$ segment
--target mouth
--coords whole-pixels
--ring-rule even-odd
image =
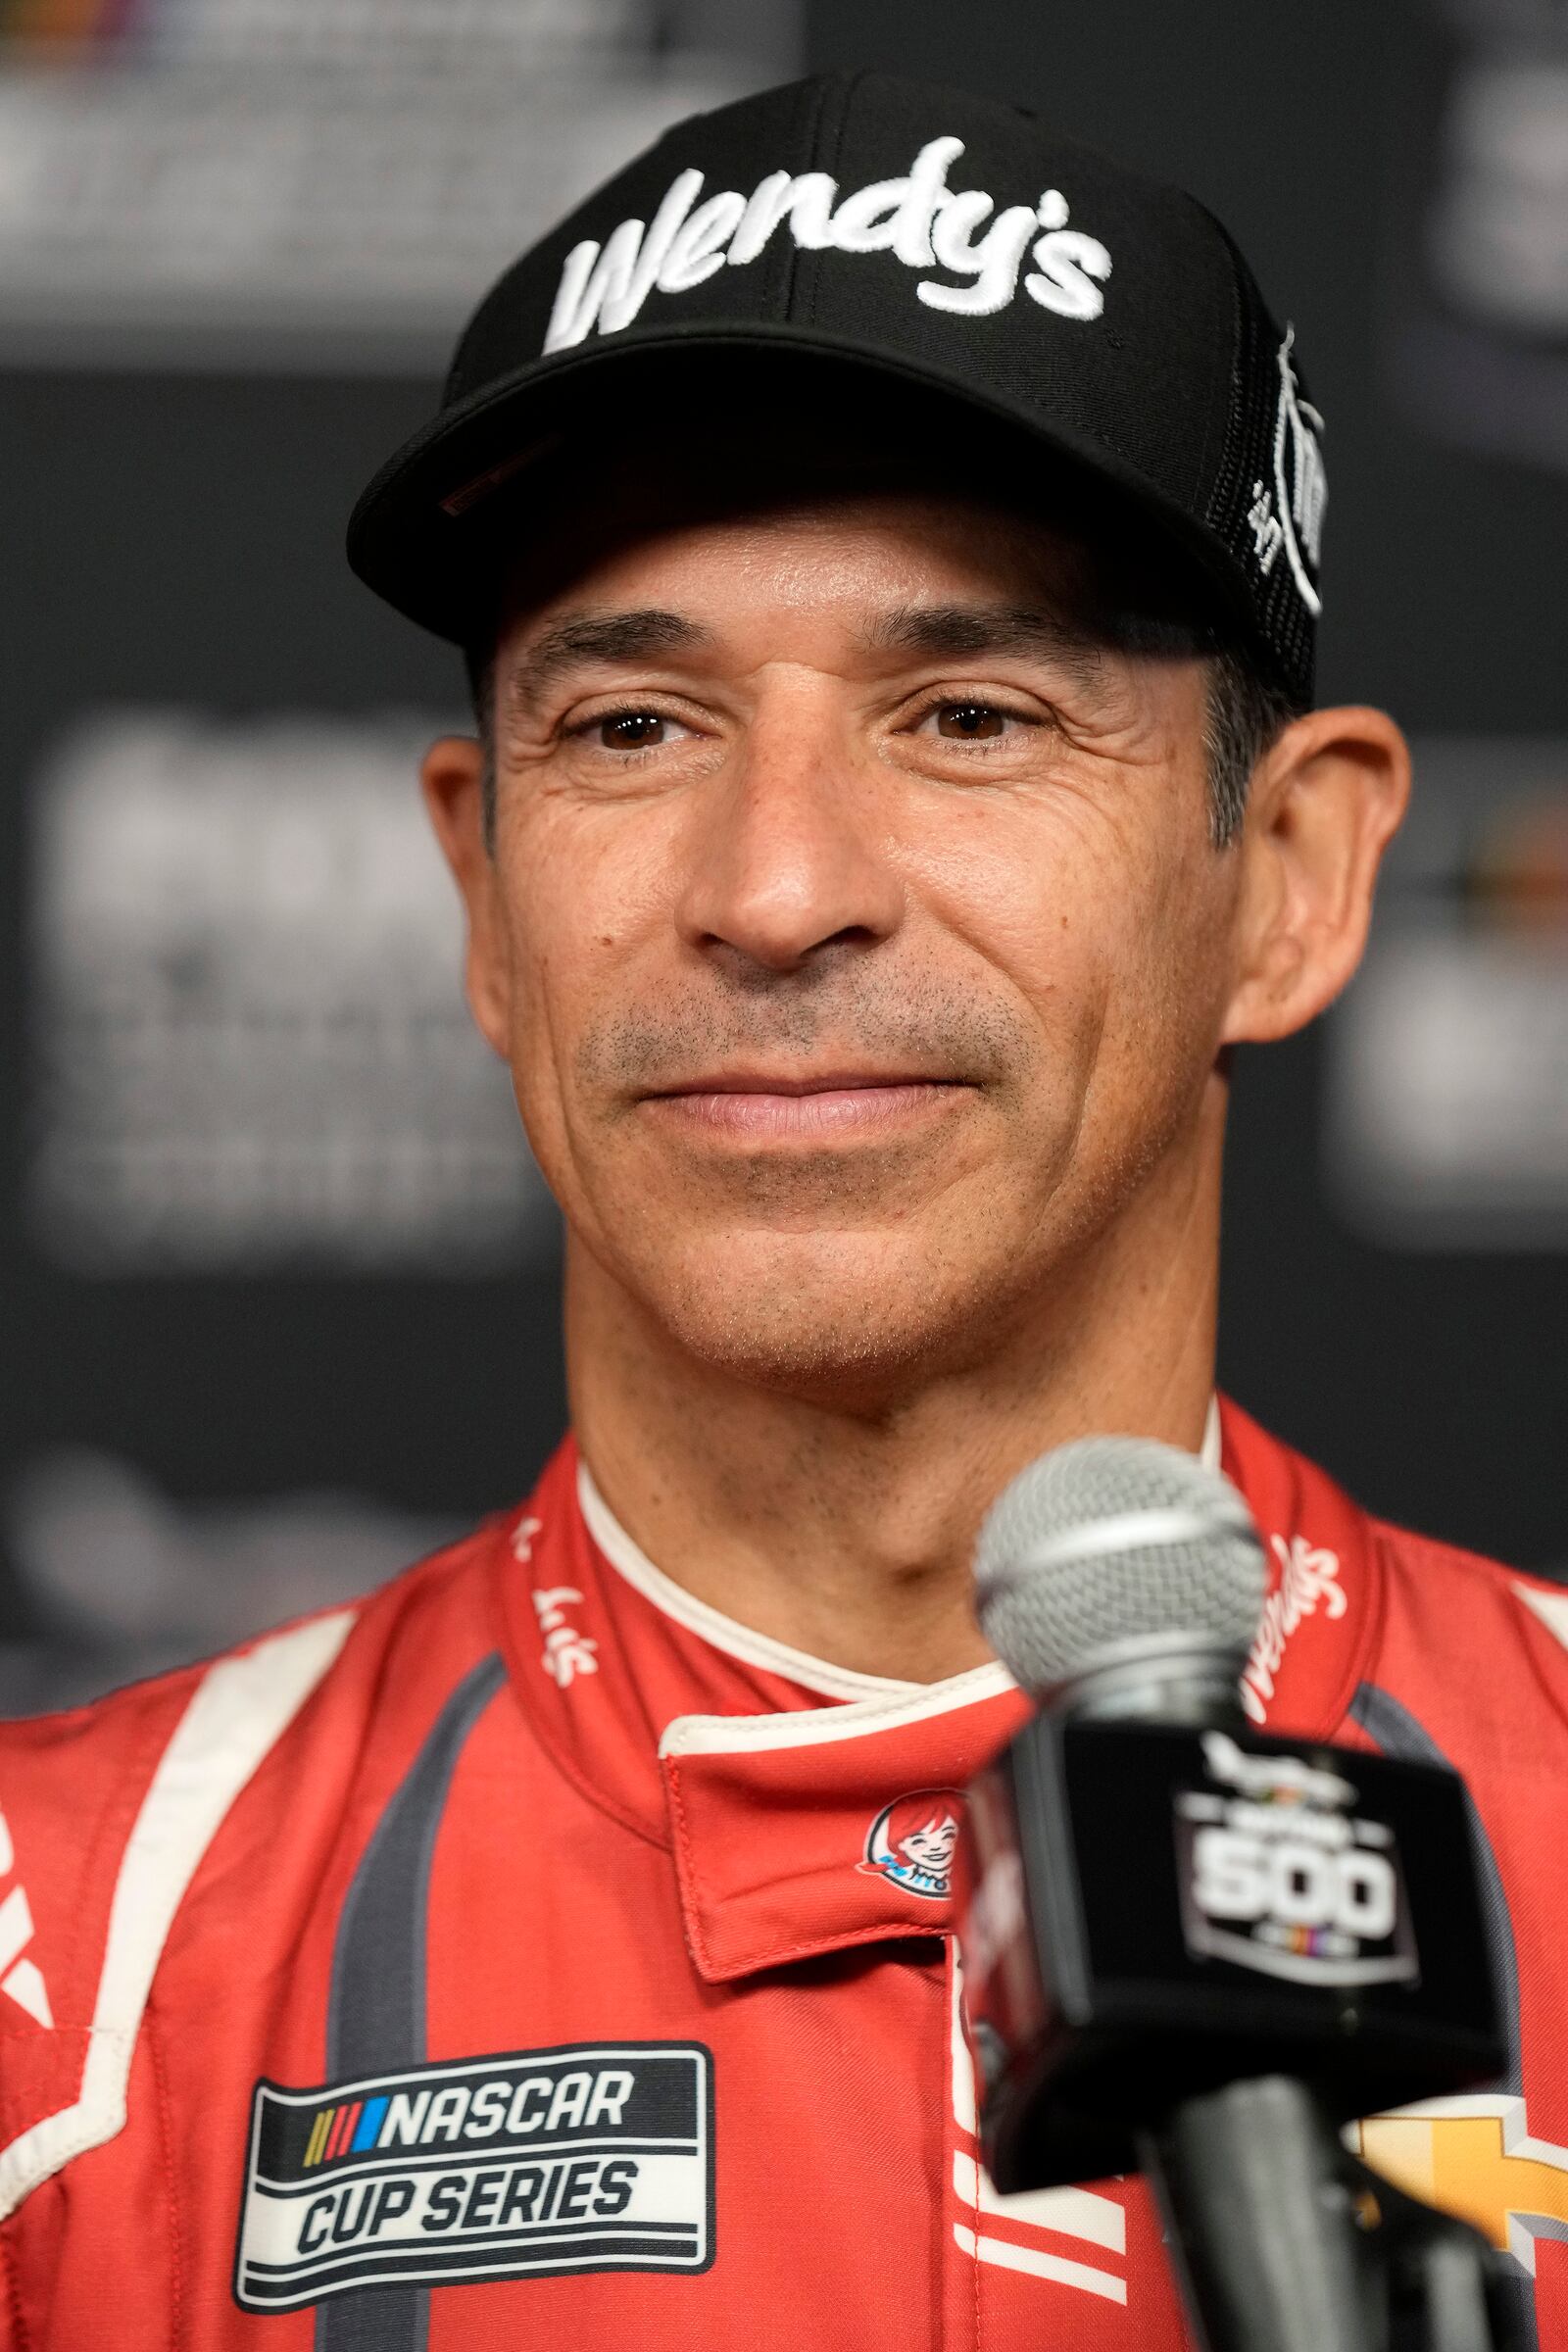
[[[676,1118],[720,1136],[729,1135],[752,1141],[849,1138],[938,1115],[974,1091],[969,1081],[915,1073],[828,1070],[802,1075],[744,1070],[706,1074],[643,1098],[645,1106],[657,1115]]]

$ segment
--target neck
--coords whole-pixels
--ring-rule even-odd
[[[1212,1394],[1218,1242],[1218,1164],[1152,1219],[1129,1218],[1033,1302],[979,1368],[940,1371],[879,1411],[850,1410],[742,1383],[690,1355],[574,1242],[567,1248],[566,1339],[571,1412],[585,1459],[611,1511],[659,1568],[701,1599],[756,1631],[843,1668],[928,1684],[984,1662],[990,1655],[971,1614],[971,1559],[980,1518],[1009,1478],[1043,1451],[1087,1434],[1140,1434],[1199,1451]]]

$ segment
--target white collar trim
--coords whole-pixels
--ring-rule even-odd
[[[577,1483],[579,1502],[590,1536],[608,1562],[660,1611],[722,1652],[845,1705],[868,1701],[866,1730],[884,1728],[903,1706],[909,1706],[911,1719],[1012,1689],[1012,1678],[996,1662],[930,1685],[863,1673],[832,1664],[752,1630],[694,1596],[656,1566],[614,1517],[598,1489],[585,1460],[579,1457]],[[1218,1471],[1222,1454],[1218,1398],[1211,1398],[1200,1454],[1204,1466]],[[676,1725],[745,1720],[799,1724],[798,1717],[752,1719],[677,1718]],[[832,1733],[822,1727],[817,1737],[840,1737],[848,1727],[836,1722]],[[801,1734],[782,1735],[777,1743],[796,1743]]]
[[[690,1593],[660,1570],[633,1541],[609,1509],[585,1462],[578,1460],[578,1494],[584,1519],[594,1543],[613,1568],[662,1613],[727,1655],[781,1677],[820,1695],[849,1703],[868,1699],[901,1700],[922,1694],[928,1687],[908,1681],[871,1675],[833,1665],[748,1628]]]
[[[673,1718],[660,1739],[660,1758],[705,1753],[741,1753],[811,1746],[893,1731],[1014,1691],[1016,1685],[1002,1663],[994,1661],[931,1685],[890,1686],[894,1692],[819,1710],[732,1717],[690,1715]]]

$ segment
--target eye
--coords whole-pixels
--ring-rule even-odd
[[[928,711],[924,724],[933,723],[936,734],[951,740],[976,743],[1001,739],[1016,721],[1015,714],[991,704],[972,700],[943,702]]]
[[[596,736],[603,749],[625,752],[658,747],[669,740],[674,724],[659,712],[644,710],[626,710],[607,714],[593,723],[589,731]]]

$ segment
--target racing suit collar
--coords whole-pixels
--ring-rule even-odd
[[[774,1642],[701,1603],[651,1564],[610,1514],[567,1440],[525,1511],[498,1528],[498,1587],[512,1679],[536,1732],[566,1777],[592,1805],[673,1853],[688,1944],[699,1974],[713,1983],[854,1946],[945,1934],[955,1925],[943,1854],[966,1781],[1023,1723],[1028,1703],[997,1664],[926,1688],[850,1672]],[[1342,1722],[1377,1628],[1377,1560],[1365,1519],[1325,1478],[1226,1402],[1221,1411],[1223,1466],[1249,1498],[1265,1540],[1272,1589],[1242,1690],[1253,1721],[1310,1737],[1329,1737]]]
[[[1030,1704],[1000,1666],[992,1664],[906,1697],[864,1699],[837,1707],[757,1718],[683,1716],[666,1728],[660,1749],[688,1940],[699,1972],[711,1983],[853,1946],[947,1933],[956,1925],[949,1867],[969,1779],[1026,1721]]]

